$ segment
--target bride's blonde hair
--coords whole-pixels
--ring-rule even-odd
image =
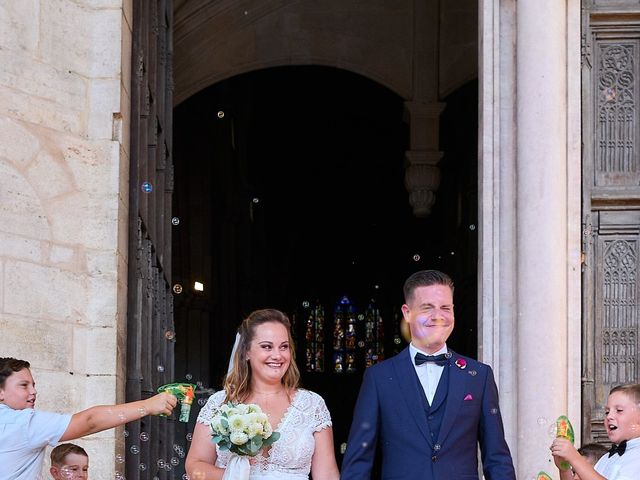
[[[298,388],[300,380],[300,373],[295,360],[295,348],[291,332],[291,324],[288,317],[281,311],[274,309],[261,309],[253,312],[243,321],[238,330],[239,339],[237,347],[232,356],[232,367],[225,377],[223,383],[226,394],[225,402],[230,401],[236,403],[244,402],[250,395],[251,368],[247,359],[247,353],[254,338],[256,329],[260,325],[271,322],[279,323],[285,326],[287,332],[291,357],[289,366],[281,381],[287,393],[294,389]]]

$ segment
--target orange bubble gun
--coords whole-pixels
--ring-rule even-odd
[[[171,384],[167,384],[162,386],[157,389],[158,393],[166,392],[175,396],[178,400],[181,406],[180,410],[179,421],[187,423],[189,420],[191,406],[195,395],[195,385],[187,383],[173,383]]]
[[[575,438],[575,436],[573,428],[569,420],[566,416],[562,415],[556,420],[556,438],[563,438],[569,440],[573,445]],[[563,460],[560,464],[560,469],[567,470],[571,467],[569,463]]]

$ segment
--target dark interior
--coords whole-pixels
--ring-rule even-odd
[[[205,89],[174,109],[174,213],[180,223],[173,228],[173,283],[184,287],[175,297],[176,351],[176,381],[186,378],[199,385],[199,401],[221,386],[237,325],[251,310],[272,306],[288,313],[293,322],[303,386],[323,395],[332,415],[338,463],[342,458],[340,447],[347,439],[351,415],[365,364],[359,357],[355,373],[334,373],[331,356],[334,307],[346,295],[358,313],[375,303],[384,321],[384,349],[386,358],[407,345],[398,332],[403,281],[415,270],[433,268],[448,272],[455,281],[456,327],[448,346],[463,354],[477,357],[477,82],[470,82],[443,100],[446,105],[440,123],[441,183],[430,217],[414,218],[404,183],[405,153],[409,148],[409,129],[403,118],[403,99],[386,88],[360,75],[329,67],[305,66],[272,68],[236,76]],[[305,323],[311,308],[318,303],[325,308],[325,372],[305,372]],[[192,290],[195,279],[205,284],[203,293]]]

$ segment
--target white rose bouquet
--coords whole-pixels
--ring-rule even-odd
[[[211,424],[212,440],[222,450],[227,450],[240,456],[255,456],[264,447],[270,445],[280,438],[280,433],[273,431],[267,416],[257,404],[235,404],[229,402],[220,406],[214,413]]]

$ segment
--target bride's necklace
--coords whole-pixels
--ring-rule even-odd
[[[283,392],[284,391],[283,387],[282,389],[272,392],[263,392],[255,390],[253,390],[253,393],[266,396],[273,395],[275,395]]]

